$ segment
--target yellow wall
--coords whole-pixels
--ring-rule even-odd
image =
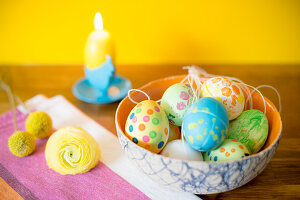
[[[125,0],[121,1],[105,0],[35,0],[0,0],[0,64],[24,64],[33,63],[56,64],[83,64],[83,54],[84,46],[87,36],[93,29],[93,20],[95,12],[100,11],[103,17],[105,29],[109,30],[113,37],[116,44],[117,53],[116,64],[166,64],[175,63],[179,64],[204,63],[300,63],[300,0],[260,0],[238,1],[224,0],[220,1],[212,0],[177,1],[171,0]]]

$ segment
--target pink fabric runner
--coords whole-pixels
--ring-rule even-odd
[[[0,117],[0,176],[25,199],[87,199],[91,200],[98,199],[149,199],[148,197],[114,172],[101,162],[93,169],[89,172],[78,175],[61,175],[48,168],[44,154],[45,145],[48,139],[36,140],[37,143],[35,152],[29,156],[21,158],[15,156],[10,153],[7,143],[9,136],[14,132],[12,116],[12,112],[7,112]],[[19,130],[25,130],[24,123],[27,116],[18,111],[17,110],[17,118]]]

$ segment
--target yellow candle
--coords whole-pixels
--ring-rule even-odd
[[[110,35],[109,32],[103,29],[103,24],[102,17],[100,13],[96,13],[94,21],[94,25],[96,30],[94,31],[90,34],[86,43],[85,50],[85,66],[88,68],[92,69],[96,68],[100,66],[104,63],[106,59],[106,55],[109,55],[112,59],[113,62],[114,60],[114,46]]]

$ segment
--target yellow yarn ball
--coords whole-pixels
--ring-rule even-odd
[[[38,112],[34,112],[30,113],[26,120],[26,127],[27,131],[35,137],[39,139],[42,139],[47,137],[51,134],[52,130],[52,121],[50,117],[47,113],[36,111]]]
[[[61,174],[79,174],[84,173],[88,171],[97,165],[100,158],[100,150],[97,142],[89,133],[82,129],[77,127],[66,127],[58,130],[50,137],[46,145],[45,153],[45,157],[47,162],[48,167]]]
[[[9,137],[8,144],[9,150],[15,155],[19,157],[22,157],[30,155],[35,149],[36,144],[33,135],[29,134],[28,132],[22,131],[16,131],[14,134]]]

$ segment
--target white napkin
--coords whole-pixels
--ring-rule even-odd
[[[190,193],[173,191],[153,181],[137,169],[126,156],[121,146],[117,137],[90,118],[69,102],[61,95],[56,96],[48,99],[48,98],[42,95],[37,95],[26,102],[26,106],[31,110],[36,110],[43,111],[49,114],[53,121],[53,126],[55,130],[67,126],[78,126],[89,132],[97,141],[101,150],[101,161],[113,171],[133,185],[150,198],[155,200],[158,199],[168,199],[172,200],[177,199],[200,199],[200,198]]]

